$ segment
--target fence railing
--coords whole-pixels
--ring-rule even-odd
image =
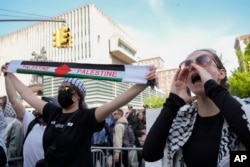
[[[92,146],[91,148],[93,164],[94,164],[94,167],[115,167],[115,162],[113,158],[113,154],[115,150],[123,151],[127,151],[128,153],[128,157],[127,161],[129,165],[130,166],[135,167],[139,167],[139,165],[140,157],[137,156],[141,154],[142,148],[138,147],[121,147],[123,148],[117,147],[102,147]],[[20,157],[16,157],[18,158],[12,158],[8,160],[9,163],[18,162],[22,162],[24,158]],[[124,158],[123,156],[124,155],[120,153],[121,158],[121,162],[122,162]],[[144,166],[144,162],[142,159],[141,164],[141,166],[140,167]],[[122,166],[126,167],[127,166],[121,165]]]

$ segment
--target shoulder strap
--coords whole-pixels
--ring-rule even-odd
[[[40,118],[42,118],[42,116],[37,116],[39,117],[35,117],[29,124],[27,128],[27,131],[24,137],[23,141],[23,145],[24,147],[24,144],[26,140],[27,137],[33,128],[37,123],[45,125],[46,124],[42,121],[40,121]],[[22,151],[21,151],[22,154],[24,152]],[[22,147],[22,148],[23,151],[23,147]]]
[[[62,129],[58,135],[56,137],[52,145],[55,146],[57,145],[57,142],[60,137],[60,135],[61,137],[66,128],[68,123],[73,119],[74,113],[67,119],[67,120],[64,124],[63,128]],[[76,112],[78,112],[77,110]]]
[[[37,116],[39,117],[36,117],[29,123],[26,134],[25,135],[23,142],[24,143],[28,135],[34,126],[38,123],[45,124],[39,120],[42,116]]]
[[[63,135],[62,135],[66,128],[68,123],[73,119],[74,113],[67,119],[67,120],[64,124],[64,125],[61,131],[60,132],[55,138],[52,144],[48,147],[47,152],[45,152],[45,158],[46,158],[50,159],[52,155],[53,155],[55,150],[56,150],[57,144],[58,146],[59,141],[63,141],[59,139],[63,137]],[[76,112],[78,112],[77,110]],[[57,117],[58,119],[58,116]]]

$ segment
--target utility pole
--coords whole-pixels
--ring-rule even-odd
[[[47,53],[45,49],[45,47],[42,47],[40,51],[40,54],[35,53],[37,52],[32,52],[32,54],[31,54],[34,58],[31,59],[31,61],[47,61],[47,57],[46,53]],[[39,75],[34,75],[33,74],[31,82],[33,86],[35,84],[42,85],[43,83],[43,77]]]
[[[54,22],[61,22],[65,23],[67,22],[63,19],[0,19],[0,22],[11,22],[20,21],[24,22],[29,21],[39,21]]]

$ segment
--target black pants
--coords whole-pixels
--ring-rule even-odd
[[[144,161],[142,155],[142,151],[137,151],[138,165],[138,167],[144,167],[145,165],[144,166]]]
[[[113,163],[113,167],[121,167],[122,165],[121,164],[125,165],[123,166],[126,167],[131,167],[131,165],[129,159],[129,151],[127,150],[122,150],[121,153],[122,155],[119,156],[119,160],[117,163],[116,161],[114,165]]]

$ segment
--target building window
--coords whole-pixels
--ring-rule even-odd
[[[125,45],[120,41],[118,43],[118,47],[125,51],[126,52],[133,56],[135,55],[133,51],[132,51]]]

